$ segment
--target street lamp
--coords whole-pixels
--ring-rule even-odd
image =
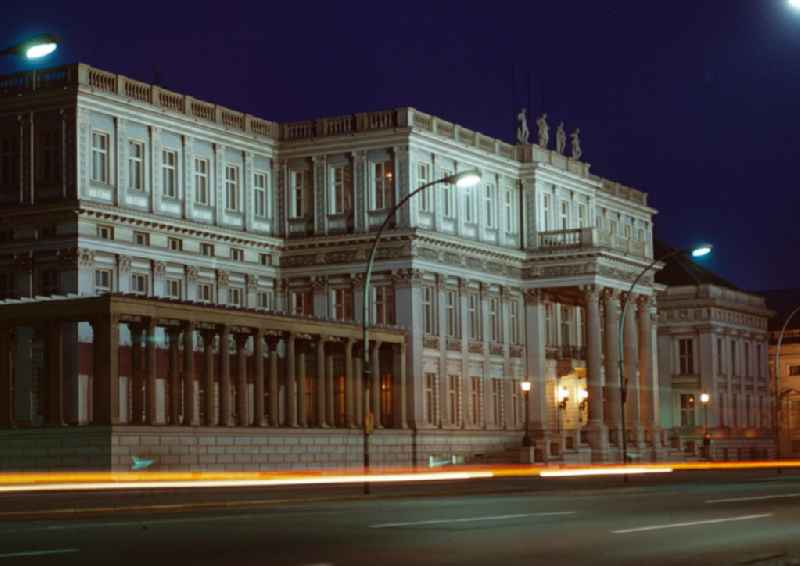
[[[799,305],[786,318],[780,332],[776,348],[776,353],[774,369],[775,377],[773,411],[773,415],[775,434],[775,459],[779,461],[780,457],[781,442],[780,433],[780,420],[782,416],[780,409],[783,396],[779,388],[781,371],[780,360],[781,348],[785,332],[791,320],[800,309]],[[799,8],[800,10],[800,0],[796,0]],[[779,473],[782,471],[780,467],[778,469]]]
[[[426,189],[439,183],[453,185],[458,188],[467,188],[477,185],[481,179],[481,172],[476,169],[470,169],[429,182],[410,192],[389,210],[376,235],[369,255],[363,289],[362,312],[362,338],[363,356],[362,379],[365,389],[365,397],[367,404],[363,423],[364,469],[365,474],[369,472],[370,459],[369,454],[369,435],[371,431],[371,417],[369,396],[370,384],[370,363],[368,333],[368,320],[370,285],[375,256],[382,234],[399,209],[414,196]],[[364,482],[364,494],[370,494],[369,482]]]
[[[523,393],[525,413],[525,431],[522,442],[523,447],[530,447],[532,444],[529,432],[529,394],[531,390],[531,381],[521,381],[520,386]]]
[[[787,3],[791,8],[795,9],[800,10],[800,0],[788,0]]]
[[[708,431],[708,406],[710,399],[710,395],[704,391],[700,396],[700,400],[703,405],[704,415],[704,424],[703,445],[706,458],[710,460],[710,437]]]
[[[59,44],[58,38],[52,34],[41,34],[19,44],[0,51],[0,56],[10,56],[14,55],[21,56],[29,60],[37,60],[47,56],[55,51]]]
[[[623,299],[621,313],[618,326],[618,362],[620,385],[622,442],[621,440],[622,463],[626,465],[628,461],[627,450],[627,438],[625,418],[625,408],[627,393],[627,381],[624,375],[623,336],[624,324],[629,303],[629,299],[640,279],[657,264],[678,255],[683,255],[698,258],[710,255],[713,246],[706,242],[689,249],[674,249],[658,258],[654,259],[637,275]],[[627,483],[627,474],[624,479]]]

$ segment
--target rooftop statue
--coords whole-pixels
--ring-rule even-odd
[[[578,127],[570,136],[571,140],[572,159],[579,160],[582,154],[579,135],[580,135],[580,129]]]
[[[566,145],[566,134],[563,122],[560,122],[556,134],[556,151],[560,154],[564,154],[565,149]]]
[[[527,122],[527,109],[523,107],[517,116],[518,125],[517,130],[517,142],[520,144],[525,144],[529,143],[529,134],[530,134]]]
[[[549,127],[547,123],[547,113],[543,113],[537,120],[538,133],[539,145],[544,148],[547,148],[549,141]]]

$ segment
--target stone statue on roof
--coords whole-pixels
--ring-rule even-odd
[[[520,144],[527,144],[529,141],[529,134],[530,134],[527,122],[527,109],[523,107],[517,116],[518,125],[517,130],[517,142]]]
[[[549,141],[549,127],[547,123],[547,113],[543,113],[537,120],[538,134],[539,145],[544,148],[547,148]]]
[[[576,127],[576,130],[570,135],[571,141],[572,159],[579,160],[582,154],[582,152],[579,135],[580,135],[580,129]]]
[[[560,154],[564,154],[565,149],[566,145],[566,134],[563,122],[560,122],[556,134],[556,151]]]

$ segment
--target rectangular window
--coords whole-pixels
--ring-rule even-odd
[[[480,424],[480,409],[481,387],[481,378],[478,376],[471,376],[471,424],[476,425]]]
[[[145,151],[143,142],[133,141],[129,141],[129,181],[128,185],[130,190],[144,191],[144,180],[145,176],[144,169],[144,159]]]
[[[695,427],[695,397],[691,394],[682,394],[680,397],[680,412],[681,426],[686,427]]]
[[[511,344],[520,344],[519,319],[519,304],[516,300],[509,303],[509,310],[510,320],[509,320],[511,336]]]
[[[105,240],[114,240],[114,227],[107,225],[97,225],[96,230],[97,228],[97,234],[98,238]]]
[[[732,395],[731,411],[732,409],[732,423],[734,428],[739,426],[739,411],[738,394],[734,393]]]
[[[228,289],[228,305],[241,307],[244,306],[244,291],[240,288],[232,287]]]
[[[194,162],[195,170],[195,200],[197,204],[204,205],[210,205],[209,182],[209,162],[207,159],[195,158]]]
[[[763,368],[762,361],[762,351],[761,344],[757,344],[756,347],[756,361],[755,359],[756,366],[754,374],[758,377],[763,377],[763,373],[762,368]]]
[[[726,415],[725,396],[722,392],[719,395],[719,404],[718,408],[719,422],[720,427],[724,427],[726,423]]]
[[[744,347],[744,376],[752,376],[752,373],[750,363],[750,344],[745,342]]]
[[[145,232],[134,232],[134,241],[136,245],[143,246],[149,246],[149,234]]]
[[[573,326],[573,312],[569,305],[561,305],[561,315],[560,326],[561,324],[560,342],[561,346],[569,346],[573,345],[572,324]]]
[[[261,265],[267,266],[271,266],[272,264],[272,258],[271,254],[266,254],[263,253],[259,254],[259,260]]]
[[[19,164],[18,141],[17,137],[13,136],[0,139],[0,186],[6,186],[8,187],[18,185],[20,181],[18,168]]]
[[[148,274],[134,273],[131,276],[131,292],[135,294],[144,295],[148,295]]]
[[[499,427],[502,423],[502,400],[501,391],[502,383],[500,379],[496,378],[491,378],[492,394],[493,424]]]
[[[49,295],[59,293],[59,272],[56,270],[49,269],[41,272],[40,290],[43,295]]]
[[[258,307],[262,309],[271,310],[273,309],[273,295],[272,291],[259,291],[257,294]]]
[[[162,193],[165,197],[172,198],[177,198],[177,152],[170,150],[162,150]]]
[[[455,188],[452,184],[446,183],[441,184],[442,198],[442,213],[445,218],[454,218],[456,214],[455,209]],[[448,177],[452,175],[452,172],[447,170],[441,170],[441,177]]]
[[[349,288],[336,288],[331,291],[332,315],[335,320],[352,320],[352,295]]]
[[[543,221],[542,223],[544,231],[551,231],[551,226],[552,204],[551,206],[552,196],[549,194],[543,194],[543,203],[542,207]]]
[[[244,262],[245,257],[244,250],[239,248],[230,248],[230,256],[231,260],[239,262]]]
[[[458,336],[458,296],[456,291],[448,290],[446,293],[447,328],[447,336],[452,337]]]
[[[513,189],[509,188],[505,192],[505,221],[506,231],[511,234],[516,233],[516,222],[514,202],[514,193]]]
[[[168,294],[169,298],[177,300],[182,300],[183,296],[183,284],[182,280],[178,279],[167,279],[167,284]]]
[[[584,228],[588,227],[587,210],[586,204],[581,203],[577,203],[578,225],[579,228]]]
[[[464,197],[465,222],[470,223],[475,223],[475,216],[474,187],[467,187],[462,190]]]
[[[343,214],[345,210],[346,189],[345,180],[345,166],[330,168],[330,193],[329,214]]]
[[[470,334],[469,338],[472,340],[481,340],[480,321],[480,297],[476,294],[470,294],[468,301],[468,311]]]
[[[495,216],[495,186],[492,184],[487,184],[484,188],[484,200],[486,219],[486,228],[494,228],[496,223]]]
[[[394,188],[394,181],[393,162],[389,160],[385,161],[374,163],[374,179],[373,210],[380,210],[392,207]]]
[[[425,388],[424,395],[425,407],[424,407],[426,423],[429,424],[434,424],[435,414],[435,380],[436,374],[428,372],[430,373],[425,373],[425,383],[424,381]]]
[[[110,175],[109,164],[109,134],[97,131],[92,131],[92,180],[100,183],[109,184]]]
[[[752,400],[749,395],[745,397],[745,423],[744,423],[746,427],[752,425]]]
[[[173,251],[182,251],[182,240],[177,238],[168,238],[168,248]]]
[[[693,339],[679,339],[679,365],[680,375],[694,375]]]
[[[560,209],[560,230],[567,230],[569,227],[569,202],[562,199]]]
[[[788,367],[789,372],[789,376],[800,376],[800,365],[792,365]]]
[[[546,302],[545,306],[546,346],[557,346],[557,330],[554,315],[554,303]]]
[[[417,170],[417,188],[421,187],[431,181],[431,164],[419,162]],[[420,210],[424,212],[431,212],[431,194],[430,189],[425,189],[419,194]]]
[[[424,325],[425,334],[431,335],[436,334],[434,310],[434,288],[426,285],[423,289],[423,303]]]
[[[730,372],[732,377],[738,376],[738,371],[736,355],[736,342],[731,340],[730,345],[730,359],[731,357]]]
[[[517,427],[520,423],[520,411],[519,392],[520,388],[518,380],[511,380],[511,393],[512,425]]]
[[[112,270],[104,269],[99,269],[95,271],[95,289],[96,293],[113,292],[113,274]]]
[[[719,376],[725,375],[723,364],[723,339],[717,339],[717,350],[716,354],[717,366],[717,371]]]
[[[377,324],[395,324],[394,297],[394,289],[389,286],[379,286],[373,288],[373,293],[375,309],[375,314],[374,319]]]
[[[311,291],[292,291],[290,296],[291,304],[291,313],[297,315],[310,315],[312,311]]]
[[[616,220],[609,220],[608,227],[609,225],[609,234],[615,237],[618,233],[618,229],[617,227],[618,225]]]
[[[500,342],[501,340],[499,306],[499,300],[495,298],[489,298],[489,314],[490,340],[493,342]]]
[[[200,283],[198,286],[198,300],[201,302],[210,303],[215,302],[215,294],[214,285],[211,283]]]
[[[239,211],[239,167],[234,165],[226,165],[226,178],[225,182],[226,188],[226,209],[233,211]]]
[[[253,179],[255,207],[255,215],[262,218],[271,217],[270,201],[267,197],[268,193],[267,186],[267,174],[260,172],[256,172]]]
[[[214,257],[215,253],[214,245],[209,243],[201,243],[200,246],[201,255],[209,257]]]
[[[306,171],[291,171],[291,188],[290,211],[291,218],[303,218],[305,214],[305,195],[307,180],[307,175]]]
[[[456,375],[448,375],[448,388],[449,420],[451,425],[457,425],[460,421],[459,409],[460,387],[460,376]]]

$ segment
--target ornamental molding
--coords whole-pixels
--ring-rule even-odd
[[[217,270],[216,277],[217,285],[220,287],[228,287],[230,280],[230,275],[228,271],[222,270]]]
[[[258,276],[253,274],[246,274],[246,287],[247,291],[253,291],[257,290],[258,286]]]
[[[187,279],[189,282],[193,283],[197,281],[199,277],[199,271],[197,267],[193,266],[186,266],[185,270]]]
[[[118,255],[117,260],[118,269],[120,273],[124,272],[128,272],[131,270],[132,260],[130,256]],[[93,257],[92,260],[93,263]]]
[[[156,261],[153,264],[153,266],[154,274],[158,276],[163,276],[166,272],[166,265],[164,262]]]

